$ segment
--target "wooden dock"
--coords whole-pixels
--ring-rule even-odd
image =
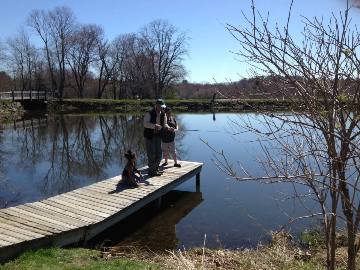
[[[4,262],[26,250],[50,246],[63,246],[86,241],[130,215],[152,201],[157,200],[180,184],[196,175],[196,185],[198,189],[200,178],[200,172],[202,168],[202,163],[182,161],[182,168],[175,168],[171,166],[172,162],[166,167],[162,176],[149,178],[145,177],[145,181],[137,188],[130,188],[124,185],[118,185],[121,175],[78,189],[40,201],[3,209],[0,209],[0,262]]]

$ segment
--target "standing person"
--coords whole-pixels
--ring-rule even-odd
[[[164,111],[166,107],[164,101],[161,99],[157,99],[154,108],[145,114],[144,121],[144,133],[145,143],[148,160],[148,176],[160,176],[159,166],[162,158],[161,139],[161,130],[163,127],[167,127],[167,120]]]
[[[165,112],[167,120],[167,123],[168,127],[164,127],[162,134],[162,146],[163,154],[165,161],[162,165],[163,166],[169,165],[168,164],[168,159],[170,153],[174,160],[174,167],[181,167],[181,164],[178,163],[177,159],[175,143],[175,133],[178,129],[178,126],[176,120],[172,115],[171,110],[168,106],[166,109],[165,107]]]

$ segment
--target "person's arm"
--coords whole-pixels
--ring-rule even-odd
[[[135,172],[139,174],[139,176],[143,176],[142,175],[141,171],[136,168],[135,171]]]
[[[144,127],[150,129],[155,129],[155,124],[154,124],[150,122],[150,117],[151,119],[150,113],[146,113],[144,117]]]
[[[174,117],[174,121],[175,125],[174,131],[178,131],[178,125],[176,120]]]
[[[169,128],[169,125],[167,123],[167,117],[165,113],[164,114],[164,126],[165,128]]]

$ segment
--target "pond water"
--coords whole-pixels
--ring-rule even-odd
[[[296,235],[308,225],[308,221],[299,222],[288,224],[290,217],[302,215],[304,210],[293,200],[282,200],[284,194],[291,195],[293,191],[293,185],[269,185],[252,182],[238,182],[230,178],[215,165],[213,152],[203,141],[216,148],[223,150],[234,164],[238,161],[255,175],[261,175],[262,171],[256,159],[262,156],[262,149],[254,134],[240,132],[234,136],[231,121],[241,122],[246,119],[257,118],[256,114],[246,113],[238,114],[193,114],[184,113],[176,115],[181,131],[177,134],[176,143],[179,157],[183,160],[203,162],[204,166],[201,175],[201,191],[196,193],[194,180],[187,181],[165,197],[161,209],[151,204],[129,218],[102,234],[93,241],[91,245],[97,245],[105,242],[110,245],[129,246],[138,245],[156,249],[170,249],[174,248],[202,246],[206,238],[206,247],[241,248],[255,247],[259,242],[266,242],[269,238],[269,231],[285,226]],[[123,153],[130,148],[138,154],[138,166],[146,164],[143,140],[142,115],[60,115],[51,117],[32,118],[24,123],[2,125],[0,132],[0,207],[14,206],[22,203],[35,201],[78,188],[120,174],[124,163]]]

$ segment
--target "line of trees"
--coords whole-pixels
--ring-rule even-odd
[[[146,25],[136,33],[122,34],[111,40],[105,37],[104,30],[101,26],[94,24],[79,24],[72,10],[67,7],[56,7],[52,10],[35,10],[31,11],[26,21],[26,25],[15,35],[4,42],[0,43],[0,67],[5,68],[8,76],[12,78],[11,88],[15,87],[19,90],[43,90],[55,93],[61,98],[68,96],[85,97],[138,98],[162,97],[166,95],[166,91],[175,83],[182,80],[187,75],[182,61],[187,53],[187,35],[165,20],[155,20]],[[39,39],[41,47],[34,46],[33,38]],[[4,85],[0,85],[0,91],[6,91]]]

